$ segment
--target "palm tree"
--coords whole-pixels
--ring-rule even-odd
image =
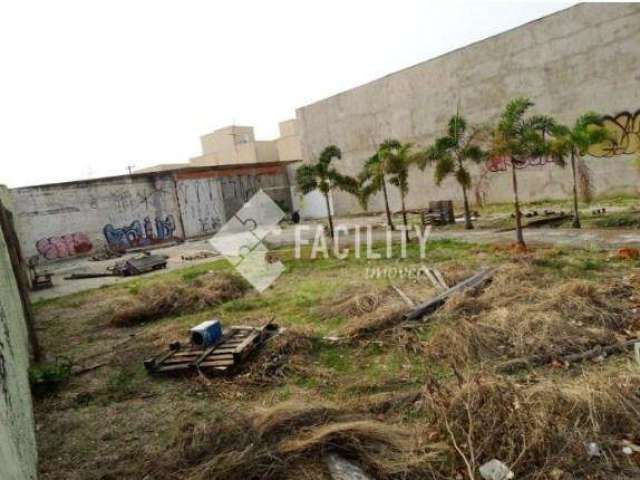
[[[582,158],[588,151],[591,146],[599,144],[608,139],[610,135],[606,128],[602,127],[602,117],[594,112],[588,112],[579,117],[572,128],[562,125],[557,125],[551,130],[554,137],[550,144],[550,151],[556,162],[562,166],[566,166],[566,159],[569,158],[572,171],[573,187],[573,203],[574,213],[573,228],[581,228],[578,206],[578,184],[580,183],[583,196],[588,199],[591,195],[590,186],[591,188],[590,175],[588,169]]]
[[[405,198],[409,191],[408,177],[409,175],[409,168],[412,163],[416,163],[418,156],[414,156],[411,152],[413,144],[409,143],[402,143],[397,140],[391,139],[387,139],[381,146],[380,153],[386,160],[388,171],[391,174],[390,183],[397,187],[400,193],[403,221],[405,229],[405,238],[409,241],[409,236],[407,216],[405,205]]]
[[[333,190],[341,190],[355,195],[359,195],[358,186],[358,182],[352,177],[338,173],[336,169],[331,167],[331,163],[334,158],[341,159],[341,151],[336,145],[332,145],[325,148],[321,153],[316,164],[301,165],[296,171],[296,181],[299,188],[304,195],[318,189],[324,195],[326,204],[331,239],[334,238],[334,229],[329,194]]]
[[[471,176],[465,164],[468,159],[479,164],[487,155],[477,143],[480,130],[476,129],[467,130],[467,121],[457,113],[449,120],[447,135],[436,140],[433,146],[429,147],[419,159],[418,165],[423,171],[428,163],[435,162],[435,170],[434,175],[437,186],[448,176],[453,174],[462,189],[464,205],[465,229],[473,229],[468,199],[468,191],[471,186]]]
[[[384,143],[380,145],[377,152],[366,161],[362,171],[358,177],[360,188],[360,200],[363,208],[366,209],[370,197],[378,192],[382,191],[383,195],[388,226],[393,230],[395,229],[392,219],[389,204],[388,194],[386,182],[386,176],[388,172],[388,156],[385,152]]]
[[[549,155],[549,144],[545,137],[546,133],[554,126],[554,121],[548,116],[535,116],[525,117],[526,112],[534,105],[528,98],[521,97],[512,100],[508,103],[501,115],[493,134],[491,150],[491,156],[504,158],[511,167],[516,225],[516,237],[518,245],[525,246],[522,228],[522,215],[520,209],[517,175],[516,170],[524,167],[533,159]]]

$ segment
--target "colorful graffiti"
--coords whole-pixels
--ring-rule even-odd
[[[511,166],[512,162],[508,156],[500,156],[496,157],[492,157],[488,159],[485,165],[488,171],[495,172],[506,171]],[[549,157],[533,157],[514,164],[517,169],[525,168],[531,166],[541,166],[554,161]]]
[[[47,259],[52,260],[70,257],[88,252],[92,250],[93,246],[88,236],[84,233],[79,232],[71,234],[59,236],[54,236],[42,239],[36,242],[36,249],[38,253]]]
[[[203,234],[208,233],[217,232],[222,225],[220,218],[216,216],[210,216],[212,217],[199,218],[198,220],[200,224],[201,230]]]
[[[640,110],[636,110],[635,114],[628,112],[621,112],[614,116],[604,116],[603,125],[608,130],[613,138],[595,146],[589,149],[589,154],[595,157],[606,157],[618,155],[640,153]]]
[[[174,217],[169,215],[165,218],[156,218],[153,223],[148,216],[141,222],[137,219],[127,226],[116,228],[110,224],[106,225],[103,229],[104,236],[109,246],[121,250],[136,247],[144,246],[171,240],[174,236],[176,228]]]

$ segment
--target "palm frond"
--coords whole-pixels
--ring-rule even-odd
[[[462,166],[459,166],[455,173],[456,181],[462,186],[468,189],[471,185],[471,177],[468,171]]]
[[[342,158],[342,153],[340,149],[335,145],[330,145],[325,148],[321,153],[319,159],[319,163],[327,165],[335,158],[340,159]]]
[[[435,170],[434,174],[434,178],[437,185],[440,185],[445,178],[454,171],[455,167],[455,163],[452,157],[447,155],[438,159]]]
[[[307,194],[314,190],[318,188],[317,170],[314,165],[301,165],[296,171],[296,182],[300,190],[303,194]]]

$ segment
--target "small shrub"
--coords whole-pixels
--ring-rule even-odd
[[[67,382],[71,374],[72,369],[72,365],[70,360],[66,358],[58,358],[55,362],[37,365],[32,366],[29,371],[29,376],[32,392],[35,397],[45,397],[57,392],[62,385]]]

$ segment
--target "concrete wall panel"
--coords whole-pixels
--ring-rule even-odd
[[[339,168],[345,173],[356,174],[381,141],[389,136],[426,146],[444,132],[448,120],[460,103],[463,114],[473,123],[492,123],[506,103],[516,96],[528,96],[537,104],[533,112],[550,114],[562,122],[571,123],[581,114],[590,109],[611,116],[624,111],[636,112],[640,106],[640,4],[581,4],[574,7],[374,81],[296,110],[302,144],[303,159],[308,162],[316,158],[327,145],[335,144],[343,150],[343,159]],[[637,193],[638,175],[631,165],[632,155],[587,160],[595,175],[597,194],[624,191]],[[526,199],[564,197],[568,191],[569,173],[546,165],[520,172],[523,193]],[[461,193],[454,181],[446,181],[440,188],[433,183],[433,170],[412,172],[408,207],[417,208],[436,198],[461,200]],[[486,198],[491,201],[511,201],[511,187],[508,173],[494,173],[487,176]],[[334,208],[339,215],[360,210],[357,200],[349,195],[339,193],[334,197]],[[373,198],[370,210],[382,210],[382,198]],[[392,192],[393,208],[399,209],[398,195]]]
[[[170,240],[183,235],[178,219],[178,209],[173,181],[170,175],[121,177],[110,179],[49,185],[40,187],[29,187],[12,190],[18,231],[23,245],[23,252],[26,257],[36,255],[43,260],[55,260],[88,253],[107,244],[123,248],[143,246]]]
[[[0,480],[34,480],[37,476],[37,451],[35,439],[32,405],[28,376],[29,360],[27,331],[21,303],[11,265],[4,237],[0,228]],[[7,207],[8,192],[5,187],[0,186],[0,198]]]

